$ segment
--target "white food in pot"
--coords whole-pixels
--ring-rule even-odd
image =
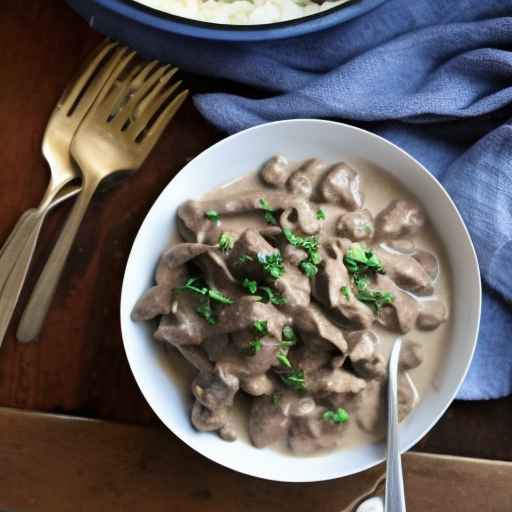
[[[223,0],[138,0],[138,3],[175,15],[215,24],[251,25],[275,23],[320,13],[339,5],[346,3],[351,0],[327,0],[320,4],[309,0],[237,0],[233,1]]]

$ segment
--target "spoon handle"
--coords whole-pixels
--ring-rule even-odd
[[[31,295],[30,299],[23,313],[17,333],[17,339],[22,342],[28,342],[37,338],[41,330],[54,295],[61,275],[80,225],[99,183],[95,180],[83,180],[81,191],[59,237]]]
[[[398,365],[401,346],[401,341],[399,338],[393,346],[389,362],[388,399],[388,421],[387,444],[387,460],[386,479],[385,502],[385,512],[406,512],[403,477],[399,443],[398,440],[398,408],[397,404],[398,378]]]

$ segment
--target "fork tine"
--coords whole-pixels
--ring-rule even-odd
[[[124,125],[134,113],[136,108],[140,101],[162,77],[166,72],[170,66],[166,65],[162,66],[151,74],[136,91],[122,110],[114,118],[112,122],[112,128],[121,130]]]
[[[134,78],[131,85],[133,90],[135,90],[142,86],[148,75],[153,71],[155,67],[159,65],[159,61],[153,60],[145,65],[142,69],[140,73]]]
[[[127,78],[121,83],[117,89],[113,86],[110,91],[106,95],[104,100],[106,104],[108,103],[112,112],[112,115],[116,115],[124,106],[123,102],[127,97],[129,93],[130,84],[140,71],[143,66],[137,65],[130,72]],[[107,121],[108,116],[106,116]]]
[[[73,106],[85,86],[104,58],[119,43],[112,42],[105,40],[95,49],[87,63],[80,71],[76,79],[69,88],[66,89],[59,100],[58,107],[67,111]]]
[[[164,110],[155,121],[142,140],[141,143],[147,155],[151,150],[159,139],[167,125],[179,109],[189,94],[189,90],[184,90],[170,102]]]
[[[159,81],[151,91],[136,105],[134,109],[133,116],[136,119],[153,101],[170,80],[174,76],[179,68],[175,67],[168,71],[161,77]]]
[[[130,133],[130,138],[135,141],[140,134],[141,134],[153,117],[158,111],[169,97],[176,91],[183,82],[180,80],[172,85],[163,93],[153,100],[151,104],[145,103],[146,107],[139,104],[141,113],[137,115],[135,121],[128,127],[127,132]],[[146,99],[142,100],[145,102]]]
[[[106,120],[110,114],[111,115],[113,106],[111,102],[106,100],[113,92],[113,86],[130,61],[131,61],[136,54],[136,51],[129,51],[127,54],[128,48],[122,48],[117,57],[114,65],[114,69],[106,81],[93,107],[93,112],[101,112],[101,115],[105,115]]]

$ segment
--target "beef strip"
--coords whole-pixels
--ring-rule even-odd
[[[435,299],[431,300],[427,300],[419,302],[419,314],[417,320],[417,327],[422,330],[433,330],[439,327],[439,325],[447,320],[448,316],[446,306],[440,300]]]
[[[198,374],[192,383],[192,391],[197,401],[212,411],[229,407],[233,404],[233,399],[239,388],[239,379],[235,376],[226,372],[223,366],[217,365],[213,371],[203,371]]]
[[[289,445],[292,451],[298,454],[310,454],[322,449],[333,448],[340,444],[348,425],[347,423],[341,423],[337,424],[322,419],[327,408],[318,406],[311,414],[294,419],[290,428],[289,439]]]
[[[418,314],[418,301],[397,287],[391,279],[385,275],[377,274],[374,280],[374,288],[384,292],[390,292],[394,298],[392,304],[381,308],[377,315],[379,323],[391,331],[397,331],[403,333],[409,332],[415,325]]]
[[[374,224],[371,212],[367,209],[363,209],[352,212],[348,212],[340,216],[340,217],[336,225],[336,232],[339,236],[348,238],[353,241],[362,241],[371,240],[374,233]]]
[[[315,192],[322,176],[325,172],[325,168],[324,163],[316,159],[312,159],[306,161],[299,169],[292,173],[287,183],[287,188],[292,194],[307,198],[307,199],[312,198],[317,195]]]
[[[382,355],[377,353],[376,349],[376,345],[378,341],[378,337],[374,332],[366,330],[362,330],[346,334],[346,338],[349,346],[348,356],[355,373],[360,377],[364,379],[383,379],[386,374],[386,368],[384,359]]]
[[[408,200],[400,199],[391,201],[389,205],[378,214],[376,218],[376,235],[381,239],[393,239],[411,236],[417,233],[425,224],[426,220],[425,215],[416,203]]]
[[[284,156],[274,156],[264,164],[260,171],[260,176],[263,182],[273,187],[280,188],[284,187],[287,180],[292,171],[289,166],[288,161]]]
[[[376,248],[374,252],[379,258],[383,265],[387,276],[391,279],[401,288],[405,290],[410,291],[418,295],[431,295],[433,292],[433,286],[432,279],[419,262],[411,256],[400,254],[395,254],[380,248]]]
[[[359,188],[360,182],[358,173],[346,163],[340,163],[334,165],[325,176],[320,186],[322,196],[325,201],[335,204],[339,204],[349,210],[353,210],[360,209],[363,204],[363,195]]]
[[[258,448],[262,448],[268,446],[286,438],[290,422],[290,417],[285,415],[279,406],[270,396],[262,396],[253,399],[249,420],[249,435],[253,444]]]
[[[353,293],[349,293],[348,299],[342,292],[342,288],[347,287],[349,290],[351,286],[351,280],[343,261],[343,242],[339,239],[332,239],[324,244],[323,259],[318,272],[313,281],[312,289],[312,293],[316,300],[331,310],[330,312],[331,316],[339,321],[343,324],[349,323],[356,328],[367,328],[371,326],[374,320],[374,315],[370,308],[356,298]]]

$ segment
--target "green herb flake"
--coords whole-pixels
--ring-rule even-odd
[[[302,237],[295,234],[289,229],[284,229],[283,233],[290,244],[307,252],[308,258],[300,263],[299,267],[306,276],[310,278],[314,277],[318,271],[318,266],[321,261],[321,257],[318,248],[318,238],[314,237]]]
[[[239,264],[243,264],[248,262],[252,262],[253,260],[253,258],[249,255],[241,255],[238,259],[237,263]]]
[[[304,374],[302,370],[295,370],[290,373],[282,375],[280,377],[283,383],[289,387],[296,390],[300,392],[305,391],[305,383]]]
[[[348,286],[344,286],[341,288],[341,292],[345,298],[348,303],[350,299],[350,293],[349,288]]]
[[[316,213],[316,219],[319,220],[324,220],[326,219],[326,215],[324,211],[325,210],[319,209]]]
[[[210,209],[205,212],[205,217],[211,221],[217,223],[220,221],[220,215],[216,210]]]
[[[362,291],[358,290],[356,295],[357,299],[361,301],[370,305],[376,313],[381,308],[394,302],[394,295],[389,292],[383,292],[379,290],[369,290],[367,289]]]
[[[370,224],[365,224],[364,223],[363,228],[367,235],[371,235],[372,231],[372,226],[371,228]]]
[[[278,293],[273,290],[269,287],[263,286],[258,288],[258,293],[261,293],[261,302],[268,303],[275,305],[282,305],[287,303],[286,298],[282,296]]]
[[[344,263],[348,270],[352,274],[361,274],[367,272],[375,272],[385,274],[384,269],[382,264],[378,257],[374,254],[372,250],[368,249],[357,243],[351,245],[344,257]]]
[[[285,367],[291,369],[292,367],[292,365],[289,360],[287,356],[284,352],[280,351],[277,355],[276,357],[280,364]]]
[[[269,254],[258,254],[258,260],[262,265],[265,271],[269,274],[272,279],[279,279],[283,275],[284,271],[284,264],[283,259],[279,251]]]
[[[277,220],[275,214],[275,210],[271,208],[271,207],[267,200],[263,198],[259,201],[260,206],[264,212],[264,218],[267,223],[273,225],[277,225]]]
[[[186,281],[183,286],[176,288],[176,291],[181,292],[186,291],[203,295],[208,295],[208,287],[205,285],[200,277],[189,277]]]
[[[232,250],[234,245],[234,240],[231,234],[224,232],[219,237],[218,245],[221,251],[226,253]]]
[[[225,295],[221,292],[219,290],[213,289],[209,289],[208,292],[208,296],[213,300],[220,303],[224,304],[229,305],[234,303],[233,299]]]
[[[339,408],[335,411],[331,410],[327,410],[323,415],[323,420],[335,424],[339,424],[346,423],[349,419],[349,414],[344,408]]]
[[[244,278],[242,282],[242,286],[252,295],[256,294],[258,289],[258,285],[256,281],[255,280],[251,280],[247,278]]]
[[[208,324],[213,325],[217,324],[218,322],[217,318],[211,307],[211,306],[208,300],[202,304],[196,309],[197,314],[206,320]]]
[[[272,404],[274,407],[278,407],[280,403],[281,397],[282,396],[278,393],[273,393],[272,396],[271,401],[272,399]]]
[[[266,320],[255,320],[253,324],[254,330],[259,334],[263,336],[264,336],[269,333],[268,332],[268,321]]]
[[[303,260],[299,265],[299,267],[304,274],[309,278],[313,278],[317,273],[318,271],[318,267],[314,264],[307,260]]]
[[[249,351],[250,355],[255,355],[261,350],[263,346],[263,342],[259,339],[256,339],[249,342]]]
[[[281,345],[287,347],[295,345],[297,342],[297,337],[295,332],[292,327],[287,325],[283,327],[282,332],[282,340]]]

